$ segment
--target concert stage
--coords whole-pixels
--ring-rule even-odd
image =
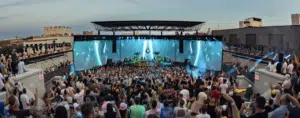
[[[128,65],[137,66],[169,66],[177,62],[183,63],[190,59],[191,64],[200,68],[211,70],[220,71],[221,69],[223,52],[222,47],[223,45],[221,41],[222,37],[214,36],[201,36],[197,35],[199,30],[203,26],[203,22],[185,21],[104,21],[102,22],[93,22],[98,33],[98,35],[78,35],[74,36],[74,43],[73,52],[75,68],[76,71],[84,70],[99,66],[106,65],[109,60],[113,62],[121,61]],[[115,32],[121,32],[123,31],[133,31],[132,35],[116,35]],[[180,32],[176,35],[163,35],[163,31],[169,31]],[[136,35],[136,31],[149,31],[149,35]],[[111,35],[101,35],[100,32],[105,32],[106,30],[114,33]],[[193,35],[181,35],[185,32],[194,32]],[[160,32],[160,35],[150,34],[156,31]],[[131,59],[130,61],[125,59]]]

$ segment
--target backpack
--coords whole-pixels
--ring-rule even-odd
[[[186,116],[186,111],[182,109],[180,109],[180,111],[179,109],[175,115],[175,118],[185,118]]]

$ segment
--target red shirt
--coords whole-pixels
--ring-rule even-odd
[[[220,92],[217,90],[212,90],[211,92],[211,96],[215,98],[216,103],[217,103],[220,97],[219,96]]]

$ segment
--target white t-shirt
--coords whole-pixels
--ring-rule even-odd
[[[181,93],[183,95],[183,99],[188,100],[189,98],[189,91],[186,89],[184,89],[180,91],[180,95]]]
[[[84,90],[81,90],[81,92],[75,94],[74,97],[74,98],[77,102],[78,103],[81,105],[83,104],[84,94]]]
[[[76,81],[76,86],[78,89],[82,89],[82,83],[78,81],[77,83]]]
[[[289,64],[287,67],[287,72],[288,74],[292,74],[294,66],[293,64]]]
[[[227,91],[228,85],[224,83],[220,85],[221,91],[221,93],[226,93]]]
[[[29,102],[29,98],[26,94],[22,94],[20,97],[21,103],[22,101],[23,109],[25,110],[31,108],[28,106]]]
[[[287,71],[287,63],[285,61],[282,66],[282,73],[284,73],[284,75]]]
[[[206,113],[205,114],[201,114],[201,113],[197,115],[197,118],[210,118],[210,115]]]

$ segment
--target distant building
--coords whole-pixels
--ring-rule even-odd
[[[93,31],[83,31],[83,35],[93,35]]]
[[[257,45],[261,45],[266,46],[265,51],[278,52],[285,52],[289,54],[300,54],[300,40],[299,42],[300,36],[300,25],[288,25],[284,26],[277,26],[255,27],[250,27],[231,29],[218,30],[214,30],[211,35],[223,36],[223,41],[227,43],[236,44]]]
[[[24,41],[23,44],[24,46],[34,44],[51,44],[55,43],[59,44],[66,43],[73,45],[73,36],[52,36],[44,37],[46,36],[42,37],[44,36],[40,37],[37,36],[33,37],[32,37]]]
[[[243,28],[244,26],[244,21],[239,21],[239,28]]]
[[[291,18],[292,22],[292,25],[300,25],[300,14],[292,14],[291,16],[292,20]]]
[[[250,17],[252,18],[248,18],[243,21],[240,21],[239,24],[239,28],[248,27],[262,27],[263,26],[262,19],[260,18]]]
[[[71,36],[72,34],[72,29],[71,27],[59,26],[53,26],[51,27],[44,27],[44,34],[41,36]]]
[[[11,47],[13,45],[19,45],[23,43],[24,42],[23,38],[16,38],[14,39],[0,40],[0,47]]]

